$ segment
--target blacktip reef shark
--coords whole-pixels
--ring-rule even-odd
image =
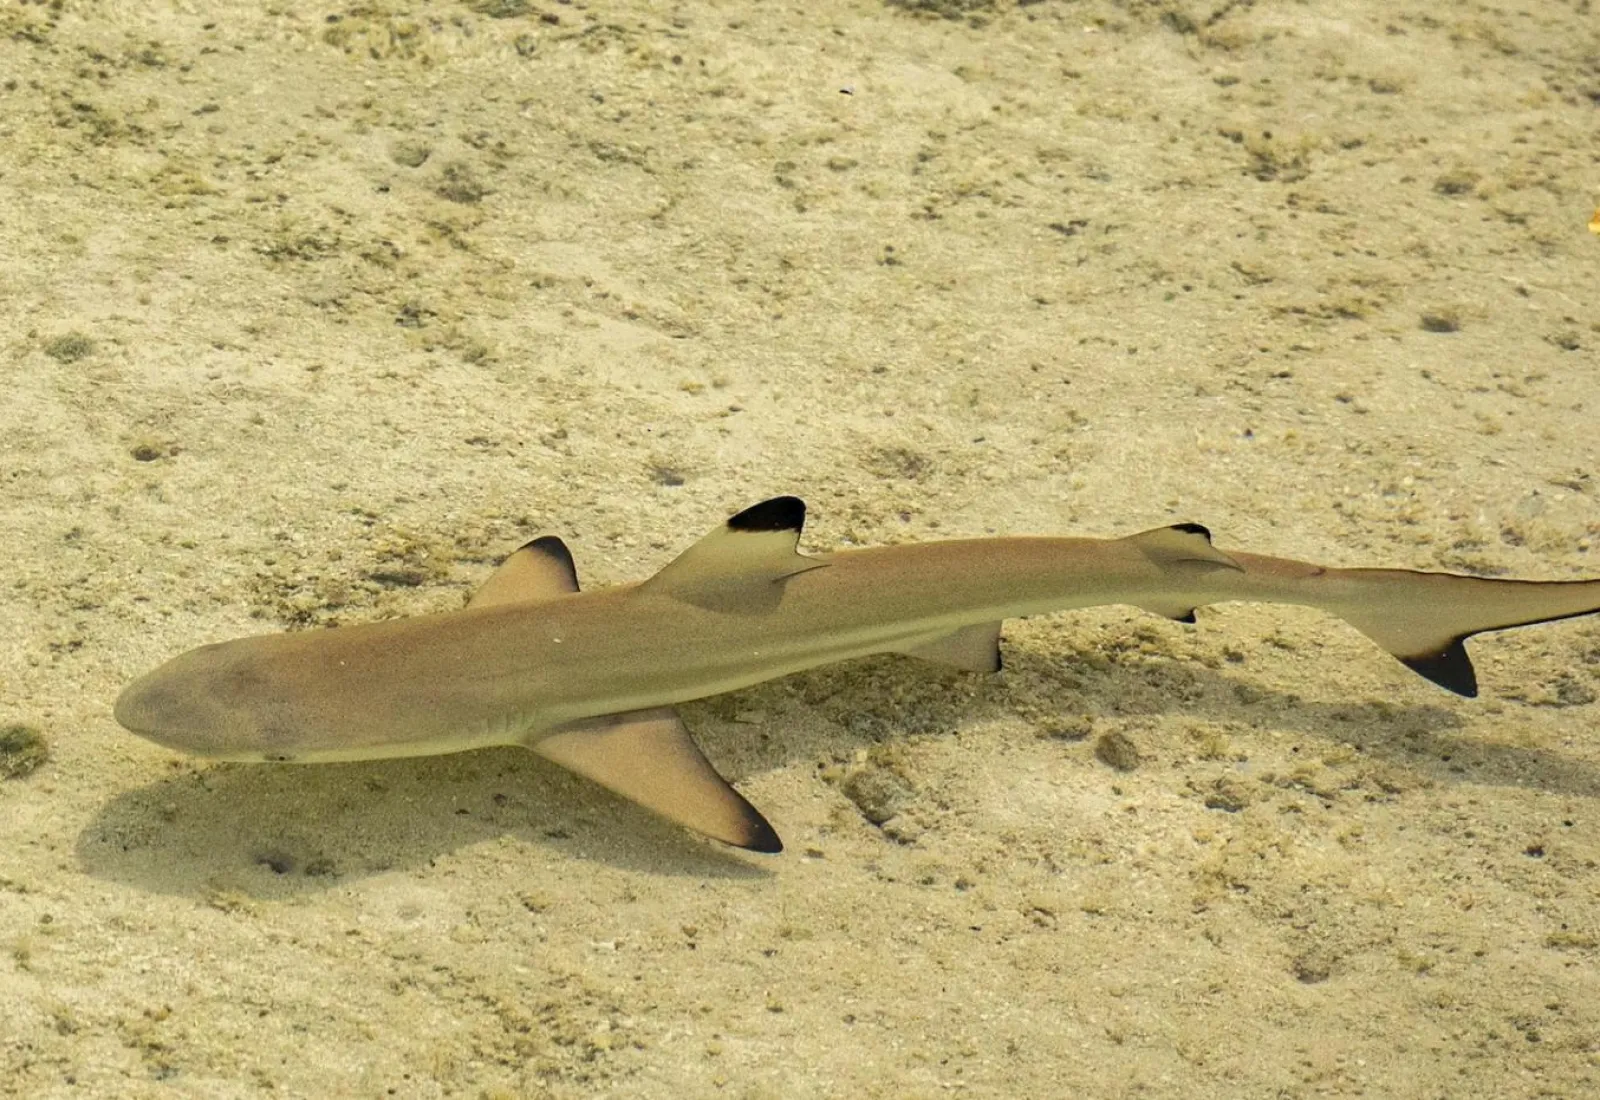
[[[1546,582],[1490,579],[1392,569],[1343,569],[1216,549],[1206,528],[1188,522],[1119,538],[989,538],[882,547],[806,556],[797,551],[806,505],[783,495],[741,511],[644,582],[580,593],[572,556],[559,537],[538,537],[511,554],[461,610],[354,626],[252,637],[192,649],[129,685],[115,703],[115,717],[125,728],[175,750],[224,760],[296,762],[344,761],[444,753],[495,745],[520,744],[682,825],[732,845],[768,853],[783,848],[773,826],[711,768],[677,715],[675,705],[833,662],[880,653],[908,654],[974,671],[998,671],[1001,619],[1118,603],[1192,623],[1196,607],[1228,601],[1266,601],[1314,606],[1341,617],[1420,675],[1464,697],[1477,694],[1476,675],[1462,642],[1475,633],[1600,612],[1600,579]]]

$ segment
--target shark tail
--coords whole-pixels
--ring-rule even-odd
[[[1474,634],[1581,616],[1600,612],[1600,581],[1543,582],[1493,579],[1392,570],[1339,570],[1339,579],[1360,591],[1364,597],[1332,609],[1408,667],[1438,685],[1465,697],[1475,697],[1478,689],[1476,673],[1463,642]]]
[[[1317,606],[1344,619],[1412,670],[1445,689],[1466,697],[1477,696],[1477,676],[1463,642],[1474,634],[1600,613],[1600,580],[1546,582],[1481,578],[1450,574],[1384,569],[1331,569],[1280,559],[1238,553],[1233,557],[1243,568],[1238,587],[1257,590],[1234,598],[1279,600]]]

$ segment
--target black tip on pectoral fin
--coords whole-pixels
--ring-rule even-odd
[[[1474,668],[1464,646],[1464,638],[1457,638],[1437,653],[1419,656],[1399,656],[1400,660],[1409,668],[1438,685],[1461,696],[1472,698],[1478,695],[1478,686]]]
[[[732,516],[727,522],[728,528],[739,531],[752,532],[801,531],[806,517],[806,506],[800,498],[793,496],[781,496],[758,503]]]
[[[747,834],[735,845],[744,849],[764,854],[778,854],[784,850],[783,842],[774,828],[754,807],[749,806],[749,817],[746,822]]]
[[[1190,534],[1196,534],[1202,536],[1208,543],[1212,542],[1212,536],[1210,530],[1203,525],[1191,521],[1172,525],[1170,529]]]

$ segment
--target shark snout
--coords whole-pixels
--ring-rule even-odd
[[[126,686],[114,704],[113,714],[117,722],[134,733],[168,747],[188,752],[204,752],[208,741],[214,739],[218,717],[215,707],[193,699],[192,693],[178,690],[171,677],[162,675],[163,670],[158,670]]]
[[[151,676],[147,675],[126,686],[117,697],[113,709],[113,716],[119,724],[130,731],[145,737],[153,737],[162,727],[161,717],[170,707],[170,700]]]
[[[238,734],[238,716],[228,704],[221,673],[227,668],[226,644],[203,647],[179,656],[128,685],[119,695],[112,710],[116,721],[126,729],[166,747],[193,754],[215,756],[230,755]]]

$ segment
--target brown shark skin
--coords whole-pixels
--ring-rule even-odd
[[[1102,604],[1201,606],[1235,599],[1321,606],[1376,634],[1390,622],[1415,655],[1463,634],[1600,610],[1600,582],[1515,582],[1385,570],[1339,570],[1257,555],[1232,555],[1239,569],[1208,560],[1156,561],[1131,540],[1016,538],[942,542],[844,552],[811,559],[824,566],[775,582],[784,589],[774,608],[746,612],[735,606],[708,609],[632,585],[567,595],[526,605],[508,604],[335,629],[253,637],[192,650],[130,685],[116,703],[116,719],[132,731],[184,752],[219,758],[321,760],[414,755],[537,739],[541,732],[577,719],[672,704],[738,689],[793,672],[873,653],[901,651],[969,624]]]
[[[1129,604],[1192,623],[1196,607],[1233,600],[1305,604],[1341,616],[1417,673],[1460,695],[1476,695],[1477,678],[1461,641],[1474,633],[1600,611],[1600,580],[1557,582],[1506,581],[1382,569],[1334,569],[1286,559],[1216,550],[1205,528],[1184,523],[1116,539],[1004,538],[935,542],[804,557],[795,552],[805,505],[782,496],[742,511],[645,582],[582,593],[569,552],[558,538],[535,539],[510,556],[463,610],[345,628],[253,637],[192,649],[130,684],[115,702],[115,718],[134,733],[185,753],[223,759],[306,763],[435,754],[519,743],[673,820],[728,843],[768,853],[782,849],[776,830],[704,759],[672,707],[828,663],[884,652],[906,653],[982,672],[999,668],[999,623],[1006,618],[1107,604]]]

